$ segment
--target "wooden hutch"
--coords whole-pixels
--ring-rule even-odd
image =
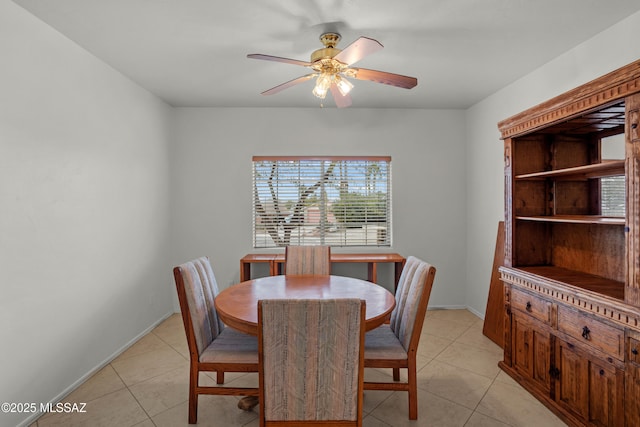
[[[504,357],[499,366],[568,424],[574,426],[640,426],[640,128],[640,60],[498,123],[504,144],[505,174],[505,258],[500,273],[504,286]],[[620,156],[610,156],[610,147],[618,140]]]

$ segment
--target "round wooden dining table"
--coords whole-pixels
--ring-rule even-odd
[[[260,278],[246,281],[229,287],[220,292],[215,299],[215,306],[219,316],[225,324],[237,330],[257,336],[257,304],[259,300],[270,299],[323,299],[358,298],[366,301],[365,330],[371,330],[383,324],[389,317],[395,306],[395,299],[392,293],[383,287],[374,283],[355,278],[329,275],[280,275]]]

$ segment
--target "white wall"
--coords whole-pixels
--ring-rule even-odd
[[[13,3],[4,0],[0,4],[0,314],[0,402],[48,402],[58,398],[91,370],[101,365],[141,333],[172,311],[172,281],[168,262],[169,182],[168,156],[170,108]],[[0,414],[0,426],[15,426],[31,414]]]
[[[359,109],[221,109],[184,108],[176,110],[175,150],[172,156],[172,261],[179,263],[201,255],[210,256],[220,287],[225,288],[239,279],[239,258],[252,251],[251,216],[251,159],[253,155],[392,155],[394,243],[393,251],[422,258],[436,266],[437,274],[431,301],[431,306],[460,306],[464,303],[465,227],[464,113],[460,111]],[[392,281],[387,279],[383,284],[389,287]]]
[[[504,195],[502,142],[497,127],[498,122],[553,97],[634,61],[640,58],[640,45],[638,37],[640,25],[640,13],[636,13],[508,86],[469,109],[466,116],[467,142],[466,150],[467,162],[467,253],[466,280],[467,296],[466,303],[471,310],[481,314],[485,313],[498,221],[503,220]],[[509,66],[507,62],[495,66]]]

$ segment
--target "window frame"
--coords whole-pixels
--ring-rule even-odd
[[[276,248],[291,245],[326,245],[342,247],[392,247],[392,156],[252,156],[252,244],[254,249]],[[292,171],[298,171],[298,177]],[[314,225],[313,232],[308,231]]]

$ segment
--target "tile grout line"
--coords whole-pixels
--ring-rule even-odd
[[[469,420],[473,415],[473,414],[477,413],[485,417],[487,417],[508,426],[513,427],[511,424],[495,418],[484,414],[478,411],[478,409],[481,403],[495,383],[500,373],[500,369],[499,372],[491,379],[491,383],[482,395],[478,402],[475,406],[471,415],[465,424],[465,427]],[[473,325],[471,325],[465,332],[465,333],[469,331]],[[475,347],[478,349],[484,350],[483,348]],[[458,337],[454,342],[457,341]],[[461,336],[465,334],[463,333]]]
[[[139,401],[128,385],[126,383],[115,368],[109,364],[114,371],[116,375],[124,385],[126,389],[131,396],[146,415],[148,420],[152,422],[153,423],[155,427],[155,424],[144,407]],[[139,424],[144,421],[139,422],[133,425]]]
[[[478,407],[496,381],[499,375],[499,371],[493,378],[484,377],[492,381],[474,407],[475,408],[469,408],[471,413],[463,425],[466,426],[474,415],[477,413],[485,417],[490,418],[498,422],[507,426],[513,427],[512,425],[503,421],[484,414],[478,411]],[[455,338],[436,355],[431,360],[431,361],[421,368],[419,372],[424,369],[440,355],[455,343],[462,344],[469,347],[469,344],[459,342],[458,340],[473,328],[475,322],[473,322],[461,333]],[[425,391],[457,405],[461,405],[459,403],[430,391],[422,389],[423,393]],[[438,360],[439,363],[442,363],[455,368],[460,370],[460,368],[445,361]],[[489,351],[482,347],[474,346],[473,347],[478,350]],[[483,376],[474,371],[468,371],[478,375]],[[462,323],[461,321],[456,323]]]

